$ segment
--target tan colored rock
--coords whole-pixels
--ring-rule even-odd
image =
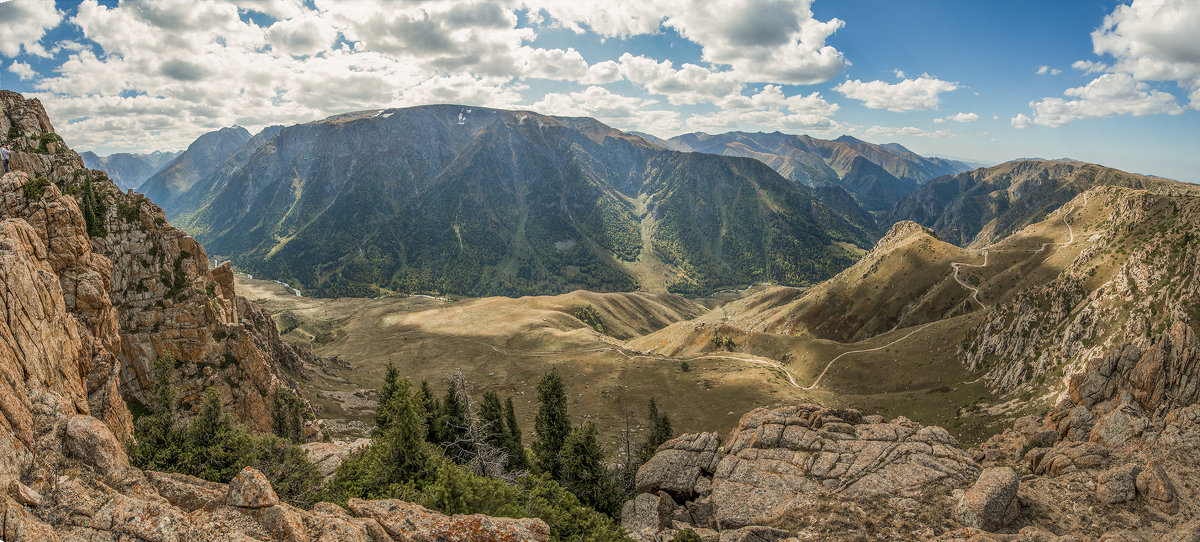
[[[129,466],[129,460],[123,447],[106,424],[96,418],[86,415],[76,415],[68,420],[66,431],[66,444],[71,454],[97,468],[100,473],[114,477],[122,475]]]
[[[182,474],[146,471],[145,476],[155,489],[157,493],[173,505],[189,512],[199,509],[207,509],[222,503],[228,490],[225,486],[195,477]]]
[[[995,531],[1013,522],[1019,514],[1020,510],[1016,497],[1018,492],[1019,478],[1011,468],[1003,467],[984,469],[975,483],[963,496],[958,505],[957,513],[965,525],[988,531]]]
[[[1177,492],[1170,478],[1159,462],[1152,461],[1137,475],[1136,484],[1138,493],[1150,503],[1168,513],[1174,513],[1178,508]]]
[[[12,480],[8,487],[8,494],[19,503],[26,506],[37,507],[41,505],[42,501],[42,496],[36,491],[17,480]]]
[[[721,456],[712,480],[711,501],[715,508],[716,521],[724,527],[733,528],[759,523],[787,508],[797,494],[829,493],[851,497],[879,495],[915,497],[927,490],[967,483],[978,475],[979,467],[943,428],[920,426],[901,417],[887,424],[866,424],[857,411],[826,409],[817,405],[799,405],[774,409],[758,409],[745,415],[720,449]]]
[[[412,503],[395,500],[384,500],[366,501],[352,498],[348,503],[348,509],[357,517],[375,519],[390,536],[397,540],[417,542],[429,542],[452,540],[464,542],[537,541],[549,541],[549,528],[541,519],[523,519],[495,518],[479,515],[461,515],[447,516]]]
[[[51,526],[43,522],[18,503],[7,496],[0,496],[0,540],[15,542],[60,542],[60,538]]]
[[[243,508],[263,508],[276,505],[281,502],[267,479],[260,471],[250,467],[245,467],[229,484],[226,501],[228,505]]]
[[[1097,478],[1096,498],[1103,504],[1114,504],[1126,502],[1133,500],[1137,496],[1136,479],[1142,468],[1135,464],[1128,464],[1111,468],[1099,474]]]
[[[720,445],[720,437],[712,432],[685,435],[668,441],[661,445],[653,457],[640,467],[636,475],[636,491],[641,492],[649,492],[664,491],[681,500],[689,500],[703,489],[711,490],[711,476],[716,469],[719,458],[717,451]],[[697,485],[708,486],[697,489]]]
[[[312,442],[302,445],[310,461],[315,465],[322,476],[323,483],[332,479],[338,467],[348,458],[366,448],[371,443],[369,438],[360,438],[352,441]]]

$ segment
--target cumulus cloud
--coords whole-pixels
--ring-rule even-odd
[[[1025,114],[1021,113],[1010,119],[1010,124],[1014,127],[1018,129],[1026,129],[1032,127],[1033,123],[1033,120]]]
[[[0,56],[15,57],[23,51],[40,56],[49,56],[40,42],[47,32],[60,24],[64,15],[55,9],[53,2],[38,0],[13,0],[8,2],[0,3]]]
[[[940,103],[940,94],[958,89],[957,83],[940,80],[927,74],[923,74],[915,79],[908,79],[892,84],[877,80],[868,82],[856,80],[847,80],[835,86],[834,90],[850,98],[863,102],[866,107],[874,109],[884,109],[897,112],[937,109]]]
[[[717,72],[692,64],[685,64],[677,71],[670,60],[659,61],[646,57],[625,53],[619,59],[619,73],[628,80],[643,87],[650,93],[664,95],[672,105],[705,103],[736,93],[741,89],[743,83],[731,72]]]
[[[523,4],[539,15],[545,13],[549,22],[580,32],[586,28],[606,36],[628,36],[659,33],[669,28],[700,46],[703,60],[717,66],[728,66],[738,80],[746,82],[770,82],[790,84],[812,84],[825,81],[843,71],[847,63],[842,53],[826,43],[827,39],[845,24],[839,19],[818,21],[811,12],[811,0],[665,0],[653,3],[629,0],[616,0],[604,2],[564,2],[557,0],[526,0]]]
[[[1057,68],[1052,68],[1046,65],[1044,65],[1039,67],[1036,71],[1036,75],[1058,75],[1062,73],[1062,70]]]
[[[957,134],[949,130],[928,131],[923,129],[911,126],[898,127],[882,126],[872,126],[865,131],[865,134],[870,137],[895,137],[900,136],[934,138],[944,138],[957,137]]]
[[[548,93],[530,107],[536,111],[550,111],[557,115],[572,116],[589,116],[623,130],[637,130],[652,133],[670,133],[678,131],[680,124],[678,112],[654,107],[659,103],[655,100],[635,97],[614,93],[600,86],[591,86],[582,91],[565,93]]]
[[[1093,49],[1097,55],[1110,54],[1116,59],[1112,70],[1126,73],[1139,80],[1174,81],[1182,88],[1193,91],[1191,107],[1200,108],[1196,90],[1200,89],[1200,21],[1200,4],[1192,0],[1135,0],[1129,4],[1119,4],[1098,29],[1092,33]]]
[[[1109,70],[1109,66],[1101,62],[1086,60],[1078,60],[1072,63],[1072,68],[1082,71],[1086,74],[1099,73],[1105,72]]]
[[[840,107],[836,104],[828,102],[817,92],[786,97],[778,85],[768,85],[758,92],[750,95],[737,94],[728,96],[717,102],[718,111],[706,114],[693,114],[686,122],[691,131],[714,132],[731,130],[772,128],[785,131],[827,133],[839,130],[844,131],[844,127],[831,118]]]
[[[1036,124],[1054,127],[1061,126],[1077,120],[1109,117],[1125,114],[1140,116],[1159,114],[1179,115],[1183,113],[1183,109],[1171,94],[1150,88],[1147,83],[1138,81],[1128,74],[1111,73],[1102,75],[1084,86],[1068,89],[1063,94],[1070,99],[1048,98],[1030,103],[1035,113],[1033,119]]]
[[[18,76],[19,79],[24,80],[29,80],[35,77],[36,73],[28,63],[14,61],[9,67],[8,70]]]
[[[979,115],[973,112],[965,113],[960,112],[956,114],[941,118],[937,118],[932,122],[940,124],[949,121],[961,123],[967,123],[976,121],[979,119]]]

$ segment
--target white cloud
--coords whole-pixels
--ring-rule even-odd
[[[1063,95],[1074,99],[1048,98],[1030,103],[1034,113],[1034,122],[1040,125],[1057,127],[1082,119],[1110,117],[1125,114],[1136,116],[1159,114],[1179,115],[1183,113],[1183,109],[1171,94],[1150,88],[1148,84],[1137,80],[1127,74],[1110,73],[1102,75],[1084,86],[1066,90]]]
[[[20,80],[29,80],[35,77],[36,73],[28,63],[15,61],[9,66],[8,70],[18,76]]]
[[[281,20],[272,25],[267,32],[268,39],[272,47],[287,54],[299,56],[315,54],[329,49],[338,34],[337,30],[316,13],[309,12],[298,14],[292,18]]]
[[[40,0],[14,0],[0,4],[0,55],[8,57],[17,57],[24,49],[24,52],[40,56],[49,56],[40,42],[47,31],[59,25],[63,18],[62,14],[55,9],[53,2]]]
[[[899,69],[895,69],[894,72],[897,78],[902,80],[906,78],[906,76],[905,72]]]
[[[692,64],[685,64],[678,70],[674,69],[671,60],[658,61],[644,56],[635,56],[625,52],[619,59],[619,73],[633,83],[643,87],[650,93],[664,95],[672,105],[706,103],[739,92],[743,85],[732,72],[715,72],[706,68]]]
[[[1085,74],[1100,73],[1108,71],[1110,67],[1104,63],[1087,60],[1078,60],[1072,63],[1072,68],[1084,72]]]
[[[1048,66],[1044,65],[1039,67],[1036,71],[1036,75],[1047,75],[1045,74],[1054,75],[1058,75],[1062,73],[1062,70],[1057,68],[1052,68]]]
[[[840,106],[826,101],[817,91],[807,95],[799,94],[786,98],[778,85],[767,85],[759,92],[749,96],[738,93],[717,101],[718,111],[705,114],[693,114],[686,122],[691,131],[714,132],[747,129],[773,128],[786,131],[827,133],[844,129],[842,125],[831,119]]]
[[[940,94],[958,89],[958,84],[940,80],[923,73],[919,78],[903,80],[893,85],[879,80],[867,82],[856,80],[847,80],[834,87],[834,90],[850,98],[864,102],[865,107],[876,109],[885,109],[898,112],[937,109],[940,103]]]
[[[1134,0],[1129,4],[1118,4],[1114,10],[1092,34],[1094,52],[1098,55],[1112,55],[1116,60],[1110,69],[1116,72],[1125,73],[1140,81],[1172,81],[1189,93],[1191,108],[1200,109],[1200,38],[1200,3],[1193,0]]]
[[[1032,119],[1026,115],[1021,113],[1014,117],[1010,120],[1010,124],[1015,128],[1020,129],[1026,129],[1032,127],[1033,123]]]
[[[737,80],[744,82],[771,82],[787,84],[813,84],[825,81],[843,71],[847,63],[841,52],[824,42],[845,23],[838,19],[818,21],[810,10],[811,0],[664,0],[657,2],[614,0],[603,2],[570,2],[559,0],[525,0],[523,4],[539,14],[544,12],[552,23],[581,33],[585,28],[610,37],[661,33],[665,27],[673,29],[686,39],[700,45],[703,60],[717,66],[727,66]]]
[[[956,114],[941,118],[937,118],[932,122],[940,124],[949,121],[961,123],[968,123],[976,121],[979,119],[979,115],[973,112],[965,113],[960,112]]]
[[[907,136],[911,137],[944,138],[957,137],[957,134],[949,130],[928,131],[923,129],[911,126],[900,127],[880,126],[872,126],[864,132],[869,137],[888,137]]]
[[[617,94],[598,86],[591,86],[582,91],[565,93],[548,93],[530,107],[533,111],[546,112],[562,116],[590,116],[622,130],[637,130],[652,133],[674,133],[680,128],[679,113],[675,111],[652,108],[659,103],[654,100],[634,97]]]

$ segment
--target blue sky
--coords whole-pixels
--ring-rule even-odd
[[[101,153],[179,149],[202,133],[237,123],[255,131],[267,125],[303,122],[346,111],[444,102],[535,110],[547,114],[593,116],[616,127],[666,137],[693,131],[780,131],[832,138],[846,133],[876,143],[899,142],[920,153],[994,163],[1020,157],[1075,158],[1133,171],[1200,183],[1200,2],[1181,0],[1006,2],[834,0],[685,0],[580,2],[576,0],[379,1],[49,2],[18,0],[0,4],[0,87],[41,98],[59,131],[75,149]]]

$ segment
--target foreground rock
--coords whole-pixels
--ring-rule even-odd
[[[739,537],[764,536],[788,515],[831,501],[869,503],[894,502],[898,508],[918,499],[936,498],[949,501],[949,490],[973,482],[981,469],[943,428],[921,426],[901,417],[888,423],[878,416],[864,417],[855,410],[831,410],[812,404],[774,409],[759,409],[746,414],[726,440],[714,434],[686,435],[663,444],[653,458],[638,471],[636,483],[640,495],[625,504],[621,525],[638,540],[652,540],[690,527],[699,533],[737,531]]]
[[[1019,479],[1015,471],[1007,467],[997,467],[984,470],[973,486],[965,492],[958,506],[958,513],[963,523],[969,526],[987,531],[995,531],[1013,522],[1019,514],[1019,505],[1017,499]]]

